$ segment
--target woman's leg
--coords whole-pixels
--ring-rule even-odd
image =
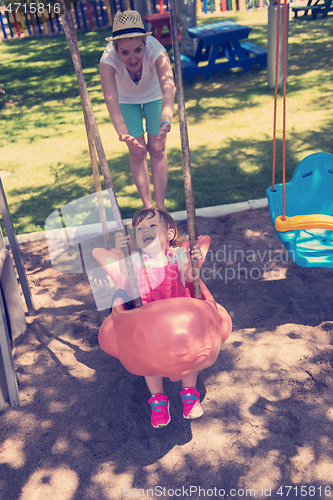
[[[146,128],[148,135],[148,150],[150,155],[152,180],[154,185],[155,199],[156,206],[159,208],[164,209],[164,205],[166,193],[168,176],[168,166],[165,148],[166,137],[157,140],[160,130],[160,124],[162,109],[162,99],[142,105],[146,121]]]
[[[147,163],[147,147],[144,138],[144,131],[142,121],[142,108],[140,104],[120,104],[120,108],[122,112],[123,116],[129,135],[136,138],[143,148],[135,146],[129,142],[126,143],[129,149],[131,170],[133,179],[138,191],[138,193],[146,209],[152,207],[152,201],[150,185],[150,180]]]
[[[130,156],[130,161],[132,176],[140,197],[146,209],[152,207],[152,199],[150,185],[150,180],[147,163],[147,148],[145,142],[143,134],[142,136],[135,138],[144,146],[142,149],[128,143],[128,147]]]
[[[154,135],[148,134],[148,150],[150,155],[152,180],[153,181],[155,196],[155,200],[157,208],[164,209],[164,204],[166,195],[168,176],[168,163],[165,148],[165,139],[157,139],[158,136]]]

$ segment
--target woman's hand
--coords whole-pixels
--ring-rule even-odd
[[[157,139],[159,140],[164,139],[166,135],[171,129],[171,125],[169,122],[165,122],[167,123],[163,123],[160,127],[159,132]]]
[[[129,135],[130,134],[119,134],[119,140],[122,142],[126,142],[127,144],[131,144],[141,149],[143,149],[143,145],[135,138],[134,137]]]
[[[158,136],[159,140],[165,139],[166,134],[170,131],[171,127],[170,123],[172,119],[174,110],[175,88],[173,73],[170,62],[169,58],[166,52],[157,58],[155,65],[163,97],[162,104],[162,109],[160,130]]]

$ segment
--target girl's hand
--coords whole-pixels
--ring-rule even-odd
[[[116,249],[120,252],[122,252],[125,247],[130,243],[130,239],[129,235],[125,236],[123,233],[119,232],[118,231],[115,235],[115,239]]]
[[[200,245],[196,244],[192,250],[191,250],[190,254],[192,259],[195,259],[199,261],[203,260],[203,256],[202,254]]]
[[[171,124],[169,122],[162,124],[160,127],[158,136],[158,140],[164,139],[166,135],[171,129]]]
[[[131,144],[141,149],[143,149],[143,145],[135,138],[134,137],[129,135],[130,134],[119,134],[119,140],[122,142],[126,142],[127,144]]]

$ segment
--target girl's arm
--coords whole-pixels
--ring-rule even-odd
[[[199,261],[203,260],[203,256],[201,250],[200,245],[196,244],[191,252],[189,248],[186,252],[187,258],[187,260],[183,259],[178,264],[179,271],[183,279],[189,281],[193,281],[192,265],[191,260],[191,259],[195,259]]]
[[[166,52],[157,58],[155,65],[161,89],[163,95],[162,106],[162,111],[160,123],[165,123],[161,127],[159,132],[158,139],[162,139],[171,128],[171,121],[173,116],[174,110],[175,90],[175,86],[173,74],[169,58]]]
[[[116,248],[119,252],[119,268],[121,272],[124,276],[128,277],[128,274],[126,262],[123,250],[130,242],[130,237],[129,235],[125,236],[124,234],[120,232],[116,232],[115,237]],[[137,273],[139,269],[139,266],[137,262],[133,261],[133,254],[132,256],[132,260],[134,268],[134,272]]]
[[[129,135],[119,104],[119,97],[115,77],[116,71],[114,67],[108,64],[101,62],[100,65],[100,72],[102,88],[106,105],[113,125],[119,137],[119,141],[129,142],[142,149],[144,147],[133,137]]]

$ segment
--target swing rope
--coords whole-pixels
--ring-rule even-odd
[[[287,67],[287,29],[288,25],[287,8],[287,0],[284,1],[283,54],[283,97],[282,152],[282,184],[275,185],[276,145],[277,97],[279,59],[280,17],[280,0],[277,0],[277,26],[275,76],[273,143],[272,187],[266,190],[272,222],[278,236],[290,254],[293,261],[302,267],[322,267],[333,268],[332,251],[333,216],[321,211],[330,212],[331,195],[330,191],[331,179],[332,167],[332,155],[325,153],[316,153],[302,160],[298,165],[291,180],[288,184],[288,195],[291,199],[288,205],[288,216],[286,216],[286,174],[285,170],[286,158],[286,89]],[[310,180],[302,181],[314,172],[318,172],[318,177],[316,181],[316,188],[311,190],[309,184]],[[309,208],[318,213],[307,213]]]
[[[277,32],[276,47],[275,70],[275,83],[274,106],[273,130],[273,154],[272,177],[272,191],[275,192],[275,177],[276,155],[276,134],[277,112],[277,101],[278,79],[278,73],[279,51],[279,44],[280,22],[280,0],[278,0],[277,9],[278,7],[277,14]]]
[[[283,193],[282,195],[283,199],[282,203],[283,207],[282,220],[286,220],[285,213],[285,170],[286,148],[286,89],[287,55],[287,15],[288,11],[287,6],[287,0],[284,0],[283,46],[283,113],[282,136],[282,175]],[[275,74],[275,86],[274,103],[273,138],[273,155],[272,178],[272,190],[274,193],[276,158],[276,144],[277,102],[278,80],[279,57],[280,20],[280,0],[278,0],[277,9],[277,28],[276,51]]]
[[[103,201],[100,195],[100,185],[96,151],[98,156],[102,172],[115,218],[117,229],[126,234],[126,230],[123,223],[109,170],[88,91],[83,73],[72,11],[67,9],[66,0],[61,0],[63,9],[62,22],[72,58],[78,81],[86,128],[95,184],[100,211],[103,234],[107,224],[104,209],[101,205]],[[174,54],[177,54],[175,65],[177,92],[177,97],[180,125],[183,161],[185,191],[190,248],[194,247],[196,240],[196,228],[195,209],[191,174],[191,170],[185,106],[180,59],[176,10],[174,0],[170,0],[170,13]],[[129,280],[136,307],[143,306],[135,276],[134,269],[131,259],[126,258],[126,262]],[[191,259],[193,276],[193,281],[195,298],[201,298],[198,261]],[[129,257],[131,253],[129,245],[124,248],[125,257]],[[109,242],[105,241],[107,248]]]
[[[175,78],[176,84],[178,110],[180,131],[182,152],[184,181],[185,195],[187,215],[187,221],[190,247],[191,251],[196,243],[196,220],[195,207],[192,183],[191,166],[189,145],[187,124],[185,104],[180,55],[180,51],[178,35],[177,15],[176,13],[175,0],[169,0],[170,21],[174,59]],[[197,259],[191,259],[192,267],[194,292],[195,298],[201,299],[201,290],[199,276],[199,268]]]
[[[287,6],[287,0],[284,0],[284,34],[283,39],[284,43],[283,52],[283,212],[282,219],[284,220],[286,219],[285,214],[285,175],[286,153],[286,84],[287,62],[287,15],[288,11]]]
[[[83,73],[73,17],[73,12],[67,10],[65,0],[62,0],[63,14],[61,18],[79,85],[80,94],[83,111],[88,139],[88,143],[92,161],[93,172],[95,181],[95,187],[99,190],[98,180],[96,184],[96,179],[99,174],[96,170],[97,165],[96,150],[98,156],[102,172],[109,197],[117,228],[121,233],[126,234],[126,230],[121,215],[114,189],[105,154],[94,113],[85,80]],[[132,260],[129,258],[131,254],[129,244],[124,249],[125,258],[133,299],[137,308],[142,306],[142,302],[135,274]],[[105,227],[104,213],[101,218],[102,228],[104,233]],[[97,197],[99,204],[103,201],[99,191]]]

